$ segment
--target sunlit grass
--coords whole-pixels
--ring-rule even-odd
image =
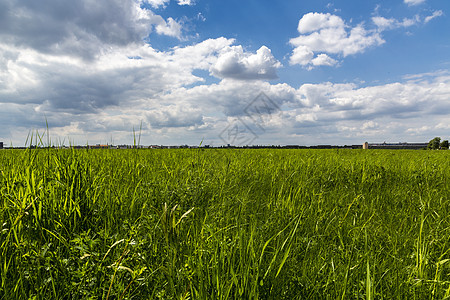
[[[450,156],[448,151],[258,150],[181,149],[176,150],[76,150],[29,149],[0,151],[0,216],[1,224],[0,299],[79,299],[326,299],[443,299],[450,296],[450,189],[449,178]]]

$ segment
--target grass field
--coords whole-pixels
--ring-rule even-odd
[[[208,149],[150,150],[75,150],[29,149],[0,151],[0,216],[1,224],[0,299],[350,299],[443,299],[450,298],[450,151],[326,150],[232,150]]]

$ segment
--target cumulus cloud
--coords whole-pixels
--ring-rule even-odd
[[[166,22],[162,17],[156,15],[153,19],[154,19],[153,24],[157,25],[156,26],[155,29],[158,34],[170,36],[174,37],[179,38],[181,37],[181,33],[182,25],[170,17],[169,17]]]
[[[62,4],[53,0],[45,0],[38,5],[33,2],[26,3],[13,0],[4,0],[0,13],[0,103],[13,103],[26,106],[40,116],[54,112],[62,114],[97,114],[104,110],[131,105],[140,105],[146,101],[157,101],[159,95],[181,87],[204,81],[204,78],[193,75],[194,70],[210,71],[220,78],[269,79],[276,77],[275,69],[280,66],[267,47],[262,47],[255,54],[244,52],[242,46],[233,46],[234,40],[224,38],[210,39],[187,47],[177,47],[170,51],[162,52],[153,48],[144,41],[154,28],[156,33],[176,37],[181,37],[182,26],[172,18],[165,19],[149,10],[141,7],[139,1],[130,0],[96,1],[83,0]],[[227,53],[237,53],[237,64],[242,65],[242,72],[230,72],[223,57]],[[151,1],[154,6],[163,5],[166,1]],[[65,118],[66,122],[71,122],[70,118]]]
[[[300,139],[317,143],[312,137],[315,134],[320,135],[322,141],[328,139],[331,144],[336,135],[340,137],[337,143],[342,144],[353,141],[358,137],[365,141],[373,136],[389,141],[428,141],[430,135],[447,135],[445,127],[441,124],[448,124],[448,115],[450,111],[450,105],[446,99],[450,94],[450,75],[436,74],[432,77],[428,74],[422,77],[417,77],[413,80],[377,86],[359,87],[355,84],[335,84],[331,83],[313,84],[303,84],[296,92],[296,98],[299,99],[298,107],[292,105],[290,110],[283,109],[283,117],[284,127],[293,135]]]
[[[326,13],[328,14],[316,13],[308,13],[301,18],[299,22],[297,30],[302,34],[311,33],[317,31],[321,29],[330,28],[341,28],[345,27],[345,23],[340,17]]]
[[[431,81],[427,78],[401,83],[400,82],[378,86],[374,86],[358,88],[355,84],[334,84],[330,83],[318,84],[306,84],[301,86],[298,91],[301,99],[303,99],[302,103],[306,103],[308,107],[320,107],[322,112],[331,113],[336,117],[349,120],[368,119],[373,119],[387,116],[398,119],[416,118],[425,115],[448,114],[450,111],[450,105],[446,99],[450,93],[450,75],[436,77]]]
[[[396,20],[393,18],[387,18],[379,16],[375,16],[377,17],[373,17],[372,20],[374,23],[379,29],[381,31],[388,29],[392,29],[398,26],[397,20]]]
[[[404,0],[404,3],[410,6],[418,5],[423,3],[427,0]]]
[[[164,6],[169,2],[171,1],[169,0],[146,0],[145,2],[149,4],[153,7],[156,8],[160,8],[158,7]]]
[[[186,5],[191,6],[195,4],[194,0],[178,0],[178,4],[181,5]]]
[[[171,1],[169,0],[146,0],[145,2],[150,4],[152,7],[157,8],[164,7]],[[191,6],[195,4],[195,1],[193,0],[177,0],[178,5],[186,5]]]
[[[364,52],[369,47],[380,45],[384,42],[378,32],[364,29],[363,24],[359,24],[354,27],[345,24],[344,20],[338,16],[330,14],[316,13],[308,13],[301,18],[298,25],[298,31],[301,35],[290,40],[290,44],[295,47],[290,58],[291,65],[299,64],[306,67],[312,68],[313,66],[326,65],[334,65],[338,62],[328,55],[332,54],[345,57],[350,55]]]
[[[223,117],[241,117],[246,115],[246,108],[262,91],[266,94],[276,106],[280,107],[285,104],[293,104],[298,105],[298,100],[296,94],[295,89],[286,84],[279,84],[273,85],[264,81],[246,81],[229,79],[225,79],[216,84],[206,85],[200,85],[189,89],[185,88],[179,88],[161,98],[166,103],[176,103],[189,106],[194,104],[202,109],[203,114],[217,114],[219,111]]]
[[[189,105],[183,104],[173,104],[166,106],[161,106],[155,109],[149,110],[147,114],[146,113],[147,120],[152,128],[156,129],[172,127],[184,127],[199,126],[204,124],[203,119],[202,112],[199,108],[195,108]]]
[[[3,43],[55,55],[68,55],[81,57],[85,59],[93,59],[98,55],[112,47],[121,47],[136,43],[141,43],[143,39],[147,38],[154,27],[156,33],[181,38],[181,24],[170,18],[166,21],[160,16],[155,14],[150,10],[141,7],[139,1],[131,0],[101,0],[97,1],[83,0],[64,3],[54,0],[46,0],[38,2],[25,2],[14,0],[5,0],[2,5],[0,23],[0,38]]]
[[[417,15],[411,18],[405,18],[401,20],[379,16],[372,17],[372,21],[377,29],[366,29],[363,23],[353,26],[347,24],[341,17],[328,13],[317,13],[313,12],[306,14],[300,19],[297,29],[300,35],[290,40],[290,43],[294,48],[290,57],[290,65],[301,65],[310,70],[318,66],[334,66],[339,64],[338,58],[365,52],[368,48],[381,45],[386,42],[380,34],[384,31],[399,28],[405,28],[421,24],[425,24],[435,18],[443,15],[443,11],[439,10],[433,12],[431,15],[424,17]]]
[[[312,65],[317,66],[333,66],[337,64],[337,61],[333,59],[327,55],[322,53],[322,54],[317,55],[317,57],[311,60]]]
[[[258,143],[298,144],[328,142],[342,143],[376,133],[388,137],[404,136],[411,137],[416,133],[413,128],[421,128],[419,139],[432,131],[433,135],[446,131],[450,112],[450,76],[445,72],[407,77],[401,82],[383,85],[362,87],[351,83],[302,84],[298,89],[285,83],[271,84],[268,80],[276,78],[276,72],[282,65],[264,45],[254,52],[247,51],[233,39],[221,37],[163,51],[158,50],[143,41],[152,33],[181,37],[182,25],[172,18],[163,18],[150,10],[142,8],[133,0],[98,2],[83,0],[62,4],[47,0],[38,4],[4,0],[0,5],[0,138],[8,143],[7,137],[15,137],[14,145],[22,145],[30,128],[45,128],[45,119],[49,121],[51,134],[55,138],[71,137],[78,144],[106,142],[112,137],[121,142],[132,141],[132,128],[143,125],[142,143],[185,143],[198,144],[203,136],[220,144],[219,134],[233,121],[242,120],[250,124],[256,121],[246,114],[246,109],[262,92],[281,109],[264,120],[263,131],[260,127]],[[311,14],[299,21],[299,38],[291,40],[294,48],[291,60],[307,67],[339,65],[339,57],[362,52],[369,47],[382,42],[379,32],[366,30],[363,25],[350,26],[339,17],[328,14]],[[154,0],[153,5],[160,7],[169,2]],[[215,83],[206,84],[210,79],[207,74],[216,77]],[[337,135],[338,141],[326,140]],[[335,40],[335,33],[343,41]]]
[[[104,54],[94,61],[87,61],[68,56],[63,57],[42,53],[35,50],[4,46],[0,46],[0,56],[5,60],[0,77],[0,102],[6,103],[13,99],[17,103],[36,103],[40,111],[53,109],[77,112],[93,112],[109,106],[121,105],[125,101],[129,103],[144,98],[151,98],[164,91],[201,81],[202,79],[192,74],[193,69],[201,69],[208,70],[217,60],[218,52],[234,41],[220,38],[216,40],[208,40],[201,43],[171,52],[160,52],[147,45],[119,48],[115,48]],[[186,51],[194,55],[187,58]]]
[[[234,39],[229,39],[222,37],[214,39],[209,39],[197,44],[189,46],[183,47],[176,47],[171,55],[170,62],[176,62],[183,68],[198,69],[205,70],[209,70],[211,66],[215,64],[220,53],[225,50],[230,48],[235,41]]]
[[[314,53],[308,46],[302,45],[298,45],[300,46],[295,47],[291,56],[290,59],[291,64],[295,64],[308,65],[314,57]]]
[[[389,141],[427,141],[429,133],[445,135],[450,111],[450,76],[446,73],[426,74],[407,77],[405,81],[382,85],[361,87],[353,83],[337,83],[303,84],[297,89],[287,84],[273,84],[259,80],[251,81],[231,79],[223,79],[219,83],[206,85],[186,86],[184,81],[197,82],[201,79],[192,75],[192,67],[200,56],[209,57],[210,63],[201,66],[205,71],[214,65],[222,47],[231,47],[229,39],[207,40],[190,48],[198,56],[190,63],[180,66],[177,56],[184,48],[175,49],[170,55],[145,47],[132,53],[142,59],[124,59],[120,61],[104,58],[107,63],[88,69],[84,73],[79,69],[88,68],[86,64],[75,71],[70,65],[57,65],[56,69],[67,69],[66,73],[54,73],[70,80],[56,84],[56,79],[49,83],[43,82],[43,89],[30,89],[29,93],[2,94],[0,104],[1,135],[22,134],[3,124],[14,123],[23,124],[24,128],[44,126],[44,112],[54,134],[62,138],[69,135],[82,143],[110,134],[119,139],[126,139],[132,127],[136,127],[143,121],[143,142],[148,143],[177,143],[181,140],[195,144],[199,142],[199,135],[204,135],[206,144],[213,140],[220,144],[219,134],[232,122],[240,119],[251,125],[253,121],[246,116],[245,109],[263,91],[281,110],[269,118],[263,124],[264,131],[258,132],[259,142],[307,144],[328,143],[351,143],[360,136],[364,141],[375,135]],[[103,80],[104,88],[100,83],[88,85],[88,81]],[[49,70],[43,77],[53,78]],[[80,95],[72,91],[77,89],[83,91]],[[427,129],[419,133],[414,129],[423,128]],[[9,99],[15,99],[19,102],[11,103]],[[27,84],[20,87],[25,92]],[[67,73],[77,74],[70,78]],[[163,72],[162,68],[173,71]],[[107,84],[114,81],[116,86]]]
[[[221,78],[248,79],[273,79],[277,78],[276,71],[277,68],[281,67],[281,63],[274,58],[269,48],[263,46],[255,52],[256,54],[245,53],[242,46],[234,46],[222,52],[211,70],[212,75]]]
[[[248,53],[242,50],[242,46],[234,46],[234,39],[221,38],[211,39],[186,47],[177,47],[170,51],[161,52],[143,43],[111,48],[97,56],[96,60],[85,60],[77,56],[52,54],[33,49],[0,44],[0,108],[2,121],[8,124],[21,124],[25,129],[42,126],[44,119],[48,120],[55,134],[65,132],[85,143],[88,136],[92,138],[108,132],[122,138],[134,126],[138,126],[141,120],[152,130],[163,131],[172,128],[207,128],[215,119],[205,113],[205,107],[221,108],[224,115],[231,114],[236,105],[231,101],[225,101],[225,98],[247,93],[249,99],[258,93],[262,83],[255,83],[251,95],[248,82],[241,79],[258,78],[263,79],[276,76],[273,69],[280,64],[271,56],[269,48],[263,47],[255,53]],[[239,62],[244,62],[241,76],[237,73],[229,74],[222,68],[217,68],[220,57],[229,52],[239,53],[240,57]],[[214,68],[223,79],[220,85],[211,87],[207,86],[187,91],[186,86],[203,82],[204,78],[194,75],[193,70],[202,70],[212,72]],[[198,104],[191,94],[215,88],[216,93],[209,93]],[[0,136],[4,135],[11,136],[10,126],[4,126],[0,132]],[[224,100],[216,105],[211,97]],[[239,80],[226,80],[233,77],[240,78]],[[16,133],[18,139],[23,136]]]
[[[368,129],[373,130],[378,128],[379,126],[380,125],[376,122],[372,121],[368,121],[368,122],[363,123],[362,129],[364,130]]]
[[[260,137],[273,141],[283,132],[284,144],[290,141],[289,136],[300,136],[316,143],[325,137],[339,136],[337,143],[345,143],[345,137],[350,141],[358,137],[383,136],[387,140],[402,138],[417,141],[426,140],[426,134],[434,130],[444,131],[443,125],[448,118],[450,107],[447,100],[450,93],[450,75],[440,75],[432,78],[429,76],[412,80],[383,85],[363,87],[351,83],[341,84],[326,83],[316,84],[304,84],[297,89],[285,84],[272,84],[260,81],[245,82],[240,80],[226,79],[217,84],[196,86],[192,88],[181,88],[161,97],[160,101],[167,104],[164,109],[153,109],[149,106],[146,111],[161,111],[165,113],[150,113],[156,130],[164,126],[178,128],[183,124],[188,128],[208,128],[209,134],[215,137],[230,123],[240,120],[254,125],[251,119],[246,118],[245,109],[262,90],[281,110],[269,118]],[[429,130],[422,135],[414,136],[413,129],[419,126],[428,126]],[[172,116],[177,116],[178,121]]]

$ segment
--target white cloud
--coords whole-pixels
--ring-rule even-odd
[[[369,47],[380,45],[384,42],[378,32],[366,30],[361,23],[352,28],[344,22],[339,16],[329,14],[317,13],[308,13],[301,18],[298,25],[299,37],[290,40],[290,44],[295,47],[290,58],[290,63],[294,65],[299,64],[311,68],[316,65],[336,65],[338,61],[328,56],[332,54],[345,57],[350,55],[364,52]],[[318,57],[314,57],[317,53]]]
[[[200,67],[205,70],[215,63],[222,47],[231,47],[229,39],[209,40],[189,48],[196,56],[191,62],[185,63],[179,53],[186,49],[180,48],[171,53],[160,53],[149,47],[143,47],[130,54],[142,59],[127,59],[124,54],[119,63],[116,52],[105,57],[95,66],[78,62],[53,61],[47,56],[34,57],[30,52],[16,60],[18,71],[27,70],[34,59],[48,66],[29,70],[30,74],[40,74],[33,80],[40,80],[36,85],[20,80],[11,82],[10,88],[17,89],[0,91],[0,136],[11,136],[13,129],[7,124],[22,124],[22,131],[13,131],[19,141],[26,138],[27,128],[45,128],[44,112],[49,122],[51,133],[55,138],[71,137],[79,143],[100,142],[112,135],[118,140],[133,140],[129,136],[133,125],[136,129],[143,122],[143,144],[174,144],[185,143],[198,144],[203,136],[208,144],[213,140],[218,144],[224,143],[217,137],[237,116],[251,124],[252,120],[246,117],[245,109],[262,91],[282,110],[265,121],[263,131],[259,130],[257,143],[306,144],[328,143],[349,144],[375,138],[390,141],[428,141],[431,135],[448,136],[448,116],[450,112],[450,76],[446,73],[416,75],[407,81],[375,86],[360,87],[355,84],[303,84],[297,89],[285,84],[271,84],[261,80],[249,81],[225,79],[216,84],[187,87],[188,82],[197,82],[202,79],[192,75],[192,69],[201,54],[211,62]],[[11,103],[9,99],[15,99],[16,103]]]
[[[366,29],[363,23],[353,26],[346,24],[344,20],[340,17],[329,13],[317,13],[313,12],[306,14],[300,19],[297,29],[300,35],[290,40],[290,44],[295,47],[290,57],[290,65],[300,64],[309,70],[317,66],[333,66],[338,65],[338,58],[356,54],[362,53],[371,47],[379,46],[385,42],[381,35],[383,31],[399,28],[405,28],[428,22],[435,18],[444,15],[441,10],[433,12],[433,14],[422,19],[419,15],[401,20],[379,16],[372,17],[372,21],[377,29]]]
[[[153,21],[156,26],[155,28],[157,33],[162,35],[173,36],[171,37],[181,38],[181,33],[182,25],[170,17],[167,19],[167,23],[161,16],[155,15],[155,17]]]
[[[85,60],[77,56],[45,53],[32,49],[0,44],[0,102],[1,120],[4,124],[20,124],[25,128],[39,127],[46,118],[60,138],[65,132],[85,144],[87,138],[97,137],[106,132],[111,132],[117,137],[121,137],[143,119],[147,127],[163,131],[172,128],[207,128],[214,118],[205,114],[205,107],[211,107],[211,94],[218,99],[221,93],[225,102],[212,106],[212,110],[221,107],[225,115],[239,108],[233,103],[225,100],[226,96],[238,99],[237,95],[247,93],[249,98],[254,97],[262,86],[269,86],[258,81],[252,84],[255,88],[249,89],[249,81],[227,80],[225,78],[254,79],[266,79],[276,77],[275,69],[281,65],[272,55],[269,49],[263,46],[255,53],[245,52],[241,46],[233,46],[234,40],[223,38],[211,39],[186,47],[179,47],[167,52],[158,51],[143,43],[112,47],[97,56],[95,60]],[[192,73],[197,69],[203,70],[224,78],[220,85],[189,90],[183,88],[206,80]],[[219,61],[227,53],[238,53],[237,62],[243,66],[242,72],[227,73],[227,66]],[[182,99],[195,99],[188,94],[212,89],[216,91],[202,99],[200,104]],[[0,129],[0,135],[11,135],[8,125]]]
[[[443,16],[443,11],[441,10],[437,10],[439,11],[434,11],[432,14],[432,15],[425,17],[424,22],[425,23],[427,23],[433,19],[437,17]]]
[[[405,28],[421,24],[426,24],[435,18],[442,16],[443,12],[440,10],[435,11],[430,15],[423,18],[416,14],[413,18],[405,18],[401,21],[394,18],[387,18],[380,16],[371,17],[373,22],[377,27],[379,32],[390,30],[398,28]]]
[[[145,2],[149,3],[152,7],[157,8],[162,7],[160,6],[165,6],[166,4],[167,3],[171,1],[169,0],[146,0]]]
[[[322,29],[333,28],[344,28],[345,24],[343,20],[339,17],[328,13],[327,14],[319,13],[308,13],[301,18],[298,25],[297,31],[302,34],[311,33]]]
[[[247,79],[273,79],[277,78],[276,71],[277,68],[281,67],[281,63],[274,58],[270,50],[265,46],[263,46],[257,50],[256,54],[245,53],[242,46],[234,46],[222,51],[216,62],[211,69],[211,74],[217,77],[222,78]]]
[[[450,77],[449,75],[435,77],[431,82],[429,78],[420,79],[403,83],[395,83],[378,86],[359,88],[353,84],[331,84],[331,83],[311,85],[304,85],[298,90],[303,101],[303,103],[307,103],[310,108],[319,105],[323,111],[336,112],[341,112],[343,117],[347,118],[377,118],[383,116],[388,116],[398,118],[414,118],[421,115],[446,114],[450,112],[450,103],[448,103],[447,98],[450,94]]]
[[[450,75],[440,75],[431,79],[427,78],[376,86],[360,87],[354,84],[335,84],[331,83],[313,84],[304,84],[297,90],[285,84],[272,85],[262,81],[247,82],[232,80],[223,80],[218,84],[198,86],[190,89],[180,88],[160,99],[165,103],[177,103],[183,107],[195,107],[190,117],[180,117],[181,120],[208,120],[211,130],[222,124],[223,118],[238,117],[245,118],[245,108],[261,90],[283,110],[264,124],[265,133],[261,134],[261,138],[275,139],[282,131],[287,143],[289,134],[300,134],[315,143],[327,136],[339,136],[337,143],[345,143],[344,137],[351,141],[360,136],[382,136],[386,140],[399,139],[413,141],[427,140],[426,134],[436,130],[445,131],[442,126],[450,112],[450,105],[447,100],[450,93]],[[428,125],[430,130],[420,135],[414,135],[412,129]],[[175,115],[180,110],[173,108]],[[217,112],[222,112],[221,116],[217,116]]]
[[[164,7],[171,1],[169,0],[145,0],[145,2],[150,4],[153,8],[157,8]],[[195,4],[195,0],[177,0],[178,5],[186,5],[191,6]]]
[[[194,0],[178,0],[178,4],[181,5],[186,5],[191,6],[195,4]]]
[[[375,141],[369,137],[395,142],[404,141],[424,142],[437,135],[448,136],[448,124],[448,115],[450,111],[450,104],[447,99],[450,95],[450,76],[437,73],[433,78],[428,74],[423,77],[416,77],[414,81],[400,82],[378,86],[360,87],[353,84],[334,84],[330,83],[316,84],[304,84],[297,91],[299,102],[299,107],[284,111],[284,126],[297,135],[313,142],[312,135],[317,134],[321,136],[321,140],[328,138],[332,141],[335,136],[339,136],[338,144],[344,144],[347,138],[350,143],[359,137],[363,140]]]
[[[204,80],[192,74],[193,69],[209,70],[217,61],[221,52],[230,50],[233,40],[222,38],[212,40],[207,40],[201,43],[183,48],[178,48],[171,52],[159,52],[149,46],[143,44],[124,47],[115,47],[104,53],[94,61],[85,61],[76,57],[46,54],[35,50],[0,45],[0,55],[5,61],[0,73],[0,102],[9,102],[11,98],[18,103],[36,103],[42,111],[49,110],[63,110],[83,112],[92,112],[104,107],[119,105],[127,101],[136,101],[143,98],[151,98],[164,91]],[[249,65],[254,68],[258,67],[257,63]],[[251,69],[245,74],[251,74]]]
[[[233,39],[229,39],[222,37],[221,38],[211,39],[206,40],[202,42],[191,46],[181,47],[176,47],[172,54],[171,61],[176,62],[179,66],[183,68],[194,69],[209,70],[216,62],[220,53],[226,50],[231,48],[231,45],[236,41]]]
[[[316,122],[317,120],[317,115],[314,113],[304,113],[295,116],[295,121],[299,123]]]
[[[181,38],[182,25],[171,18],[165,19],[149,10],[141,7],[141,2],[134,0],[103,0],[93,1],[87,0],[71,1],[64,4],[56,0],[46,0],[39,3],[14,0],[4,0],[2,9],[0,25],[0,40],[4,44],[25,48],[30,48],[40,52],[55,55],[63,55],[77,56],[91,61],[103,53],[108,51],[112,47],[122,47],[143,42],[155,29],[156,33]]]
[[[203,125],[204,123],[201,108],[195,108],[189,105],[183,104],[177,103],[179,104],[173,104],[166,106],[162,106],[154,108],[146,113],[146,116],[151,128],[158,129],[168,127],[187,127]]]
[[[245,109],[262,91],[279,107],[289,103],[298,106],[299,104],[295,89],[286,84],[281,84],[271,85],[270,83],[262,81],[245,81],[229,79],[225,79],[216,84],[196,86],[188,89],[183,87],[172,91],[172,93],[166,94],[160,99],[165,103],[176,104],[183,106],[201,108],[201,112],[205,115],[216,115],[220,112],[222,117],[246,116]]]
[[[203,137],[221,143],[218,136],[230,122],[239,118],[248,122],[253,122],[245,113],[246,107],[263,91],[281,110],[264,120],[264,130],[258,131],[259,143],[301,144],[334,143],[340,144],[377,133],[386,139],[399,137],[429,141],[426,135],[432,132],[434,136],[448,132],[448,116],[450,112],[450,77],[447,72],[409,76],[402,82],[376,86],[360,87],[355,84],[303,84],[297,89],[285,83],[271,84],[265,80],[276,78],[276,70],[282,66],[265,45],[254,52],[246,51],[243,46],[235,45],[235,40],[222,37],[160,52],[143,41],[153,32],[178,37],[182,36],[183,25],[170,18],[163,18],[150,10],[141,8],[134,0],[112,0],[107,3],[83,0],[61,4],[54,0],[46,0],[38,3],[4,0],[3,5],[9,9],[0,11],[0,110],[0,138],[4,141],[13,140],[15,145],[22,145],[30,128],[45,128],[45,119],[49,122],[51,135],[56,139],[70,137],[77,144],[109,142],[112,136],[119,143],[132,141],[132,128],[143,124],[142,142],[146,144],[177,144],[182,143],[199,144]],[[383,41],[377,32],[366,30],[363,25],[349,26],[339,17],[327,14],[311,14],[299,21],[299,38],[292,41],[294,48],[291,60],[307,67],[339,64],[338,59],[362,51]],[[201,84],[210,80],[208,74],[217,77],[214,84]],[[163,6],[167,1],[153,1],[154,5]],[[14,5],[18,8],[13,15],[9,13]]]
[[[404,0],[404,3],[410,6],[417,5],[424,3],[427,0]]]
[[[368,121],[368,122],[363,123],[362,129],[365,130],[369,129],[372,130],[377,129],[379,126],[380,125],[376,122],[372,121]]]
[[[312,60],[314,57],[314,52],[307,46],[303,45],[299,45],[294,49],[290,59],[291,64],[297,64],[306,65],[310,64]]]
[[[388,19],[384,17],[379,16],[373,17],[372,18],[373,23],[377,26],[379,31],[392,30],[390,29],[402,28],[400,27],[406,28],[421,23],[420,18],[417,14],[414,18],[405,18],[401,21],[397,20],[394,18],[390,18]]]
[[[426,132],[431,130],[433,128],[429,126],[421,126],[423,127],[415,128],[410,128],[406,130],[407,133],[411,133],[416,135],[418,134],[422,134]]]
[[[397,27],[397,20],[396,20],[392,18],[387,19],[387,18],[379,16],[375,16],[377,17],[373,17],[372,20],[377,27],[378,27],[380,31],[383,31],[387,29],[392,29],[396,27]]]
[[[316,58],[312,59],[311,62],[314,66],[333,66],[337,64],[337,61],[325,54],[319,54]]]

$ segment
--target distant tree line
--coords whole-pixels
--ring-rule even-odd
[[[428,149],[435,150],[440,150],[438,149],[444,150],[448,150],[449,148],[449,141],[447,140],[443,140],[441,143],[441,139],[440,137],[436,137],[428,142]]]

